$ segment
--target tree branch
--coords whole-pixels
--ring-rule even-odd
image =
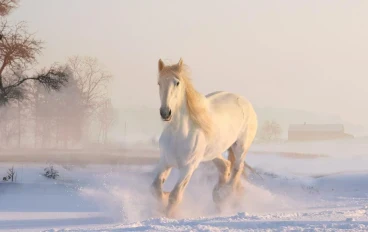
[[[55,90],[57,91],[67,84],[70,73],[65,67],[52,67],[45,72],[41,72],[36,75],[32,77],[25,77],[18,74],[14,73],[18,78],[16,82],[0,89],[0,106],[6,104],[11,100],[18,100],[22,99],[24,95],[24,91],[21,87],[25,82],[30,81],[36,81],[42,84],[46,89],[51,90]]]
[[[0,16],[4,16],[9,14],[13,9],[18,7],[18,2],[20,1],[16,0],[0,0]]]

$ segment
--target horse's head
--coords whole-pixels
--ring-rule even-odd
[[[183,66],[182,58],[176,65],[170,65],[166,66],[160,58],[158,65],[159,76],[158,81],[160,98],[161,102],[160,113],[162,120],[166,121],[170,121],[175,112],[177,111],[182,101],[184,90],[184,84],[180,77]]]

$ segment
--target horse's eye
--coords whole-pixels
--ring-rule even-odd
[[[177,86],[181,83],[179,82],[180,81],[176,82],[176,86]]]

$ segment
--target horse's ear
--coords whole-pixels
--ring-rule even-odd
[[[180,68],[183,64],[183,59],[181,57],[178,63],[178,65]]]
[[[164,67],[165,66],[163,61],[160,59],[159,58],[158,66],[158,70],[161,71],[162,71],[162,70]]]

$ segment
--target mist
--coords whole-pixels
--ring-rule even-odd
[[[367,127],[368,110],[361,105],[361,100],[368,97],[364,87],[367,83],[365,63],[367,59],[368,22],[366,12],[368,5],[365,1],[279,1],[275,2],[263,1],[204,1],[200,2],[189,1],[185,3],[164,1],[146,3],[118,1],[111,1],[107,4],[97,1],[77,1],[71,9],[68,3],[37,0],[37,4],[30,0],[21,2],[22,6],[9,16],[13,20],[24,20],[29,22],[30,29],[46,42],[44,50],[38,65],[43,66],[55,61],[62,62],[68,57],[74,55],[85,55],[95,57],[111,72],[114,78],[110,85],[112,103],[117,109],[159,108],[158,90],[156,82],[158,58],[176,63],[181,56],[192,71],[192,78],[197,90],[204,94],[219,90],[239,93],[261,108],[265,107],[293,109],[336,116],[347,122]],[[56,29],[55,25],[63,25]]]
[[[0,0],[0,179],[0,229],[62,229],[66,227],[80,231],[91,229],[104,231],[115,230],[169,231],[173,230],[221,230],[234,231],[246,229],[282,230],[341,228],[368,228],[368,213],[367,206],[368,109],[364,99],[368,99],[368,68],[368,2],[363,0],[350,1],[284,0],[273,1],[259,0],[150,1],[92,0],[64,1],[34,0]],[[166,124],[160,116],[160,101],[158,81],[158,63],[160,58],[167,64],[176,64],[181,59],[188,68],[194,88],[203,95],[218,91],[225,91],[241,95],[251,103],[257,115],[258,131],[247,153],[246,164],[250,165],[240,174],[246,190],[244,195],[230,199],[223,212],[217,212],[213,203],[212,192],[218,180],[218,171],[213,162],[202,162],[196,170],[185,194],[179,218],[184,220],[164,219],[148,189],[152,183],[160,156],[159,138]],[[164,187],[165,192],[173,188],[179,176],[178,169],[174,168]],[[227,150],[222,155],[230,161]]]

